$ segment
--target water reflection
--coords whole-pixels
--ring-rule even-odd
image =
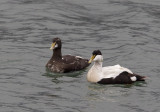
[[[56,84],[60,83],[64,83],[66,81],[60,81],[59,78],[64,77],[68,77],[77,78],[85,73],[83,72],[86,72],[86,69],[78,71],[66,73],[54,73],[49,70],[46,68],[46,73],[45,73],[42,75],[50,78],[52,78],[52,82],[56,83]]]
[[[115,112],[125,112],[130,111],[135,112],[139,111],[152,112],[158,112],[159,108],[160,78],[159,72],[160,54],[160,41],[159,37],[160,23],[159,17],[160,7],[159,9],[160,3],[158,0],[114,0],[70,0],[68,1],[62,0],[0,0],[0,24],[1,22],[0,31],[0,85],[0,108],[2,112],[8,112],[12,111],[17,112],[26,112],[30,111],[39,112],[50,112],[54,111],[59,112],[104,112],[104,110]],[[139,74],[143,74],[150,77],[146,82],[137,82],[131,85],[102,85],[89,83],[86,79],[87,70],[64,74],[52,73],[44,69],[46,63],[52,54],[49,49],[50,41],[54,37],[62,37],[63,45],[62,54],[69,54],[80,55],[83,57],[89,58],[93,50],[98,49],[103,50],[104,60],[104,66],[119,64],[128,67],[135,72]]]
[[[146,82],[142,81],[144,82],[138,82],[131,84],[119,84],[111,85],[113,84],[109,85],[93,84],[89,84],[88,87],[87,99],[90,101],[96,101],[100,102],[98,101],[113,102],[119,102],[119,97],[129,97],[131,93],[131,89],[134,89],[136,87],[146,87]]]

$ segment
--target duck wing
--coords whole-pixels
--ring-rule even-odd
[[[84,68],[89,66],[91,64],[88,63],[88,59],[84,59],[84,58],[78,56],[64,55],[62,58],[63,63],[65,64],[64,67],[65,71],[64,72],[74,71],[84,69]]]
[[[104,79],[105,78],[114,78],[118,76],[120,74],[125,71],[129,73],[133,74],[132,71],[127,68],[123,67],[119,65],[115,65],[113,66],[103,67],[102,70]]]

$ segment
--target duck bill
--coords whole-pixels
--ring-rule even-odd
[[[54,42],[53,44],[52,42],[50,49],[53,50],[55,48],[56,42]]]
[[[87,62],[90,63],[91,63],[95,57],[95,55],[92,55],[89,61]]]

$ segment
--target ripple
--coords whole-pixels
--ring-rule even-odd
[[[1,111],[10,112],[25,112],[29,111],[34,112],[54,111],[61,112],[71,111],[78,112],[82,111],[85,112],[102,112],[107,109],[109,111],[120,111],[118,112],[130,111],[134,112],[139,111],[147,112],[159,110],[159,68],[160,41],[159,36],[159,8],[160,2],[155,0],[140,1],[136,0],[120,0],[102,0],[98,1],[86,0],[78,1],[80,0],[60,0],[56,1],[50,0],[1,0],[0,3],[0,25],[0,52],[1,50],[0,59],[0,102]],[[61,74],[51,73],[45,69],[45,65],[52,55],[52,51],[49,50],[50,45],[53,37],[61,37],[63,45],[62,50],[63,55],[70,54],[75,55],[79,55],[83,57],[89,58],[94,49],[101,49],[104,59],[103,66],[108,66],[118,64],[129,68],[138,74],[143,74],[148,77],[147,81],[144,83],[140,82],[129,85],[108,85],[90,84],[86,79],[86,74],[90,67],[82,71],[65,74]]]

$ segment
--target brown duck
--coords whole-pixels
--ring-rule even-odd
[[[79,56],[75,56],[67,55],[62,56],[61,50],[62,46],[61,39],[59,38],[55,38],[54,37],[53,42],[50,49],[53,50],[53,54],[51,58],[46,65],[46,66],[49,70],[53,72],[64,73],[68,72],[81,70],[89,66],[90,64],[88,63],[88,59],[85,59]]]

